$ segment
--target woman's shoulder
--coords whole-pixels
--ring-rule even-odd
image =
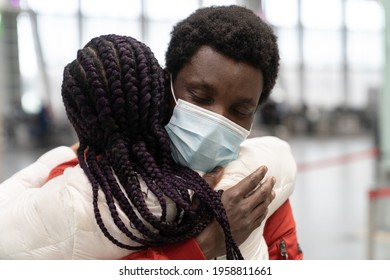
[[[293,167],[295,166],[295,162],[290,145],[286,141],[276,137],[271,136],[262,137],[250,138],[244,141],[241,146],[239,155],[238,160],[242,161],[248,164],[255,165],[261,164],[268,165],[272,163],[272,165],[276,163],[279,165],[285,163]]]
[[[290,146],[288,142],[280,138],[273,136],[265,136],[261,137],[255,137],[246,139],[241,145],[242,148],[249,149],[257,150],[262,148],[265,149],[277,149],[277,150],[281,148],[285,150],[291,151]]]
[[[261,166],[267,166],[268,169],[267,176],[275,176],[277,180],[277,184],[284,182],[290,182],[294,180],[296,172],[296,163],[289,145],[287,142],[279,138],[271,136],[267,136],[265,137],[249,138],[242,143],[239,155],[237,159],[224,166],[224,176],[223,180],[225,183],[219,185],[228,185],[226,182],[228,179],[237,182],[247,176]]]

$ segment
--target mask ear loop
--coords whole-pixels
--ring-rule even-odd
[[[176,105],[178,103],[174,93],[173,86],[173,80],[171,72],[170,75],[170,86],[172,95],[175,102]]]
[[[254,125],[254,120],[253,120],[250,127],[249,132],[250,134],[252,131],[252,129]]]

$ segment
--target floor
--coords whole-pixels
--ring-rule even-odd
[[[298,234],[306,259],[333,260],[356,260],[368,258],[368,218],[369,200],[368,193],[370,189],[377,187],[376,176],[376,160],[371,138],[362,136],[342,139],[297,139],[291,140],[292,149],[298,163],[298,173],[295,190],[292,199],[292,203],[296,218]],[[384,258],[384,255],[377,255],[376,258]]]
[[[290,137],[286,139],[290,144],[298,164],[298,173],[295,190],[291,200],[296,221],[299,240],[305,255],[305,259],[312,260],[359,260],[368,258],[368,218],[369,200],[368,193],[370,189],[378,187],[376,168],[376,156],[371,135],[356,135],[352,137]],[[1,146],[3,151],[0,155],[0,182],[21,168],[35,160],[48,147],[36,148],[32,149],[27,147],[24,148],[9,144]],[[374,242],[376,250],[372,259],[390,259],[390,241],[386,234]],[[386,219],[386,215],[382,213],[378,220]],[[252,134],[256,136],[256,131]]]

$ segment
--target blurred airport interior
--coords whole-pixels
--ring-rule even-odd
[[[149,45],[162,65],[172,25],[199,7],[214,5],[240,4],[252,9],[271,24],[278,36],[281,58],[280,73],[277,84],[268,103],[259,109],[251,136],[275,135],[289,142],[298,164],[298,175],[294,193],[291,199],[297,224],[298,235],[306,259],[390,259],[390,111],[386,106],[390,106],[390,67],[386,62],[390,54],[390,0],[239,0],[235,1],[189,0],[184,1],[174,0],[69,0],[65,1],[41,0],[0,0],[0,182],[35,160],[48,149],[60,145],[72,145],[77,139],[67,120],[60,95],[63,67],[76,57],[76,51],[94,36],[111,33],[131,35]]]

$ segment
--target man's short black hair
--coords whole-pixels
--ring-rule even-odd
[[[271,91],[275,84],[278,73],[279,65],[279,52],[277,43],[277,39],[271,27],[252,11],[244,7],[234,5],[230,6],[214,6],[198,9],[188,17],[175,25],[171,34],[171,39],[166,54],[166,66],[168,71],[175,77],[180,70],[187,64],[198,50],[203,46],[209,46],[218,52],[240,62],[245,62],[262,71],[264,78],[264,88],[259,103],[261,104],[265,102],[269,96]]]

